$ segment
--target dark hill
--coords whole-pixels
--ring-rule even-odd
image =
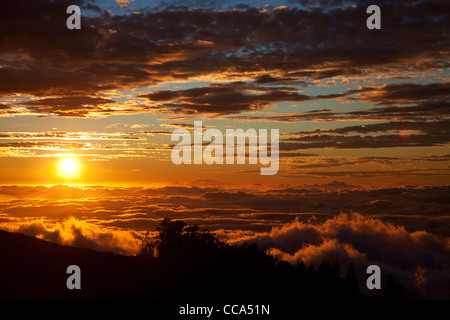
[[[154,264],[148,260],[143,260],[136,257],[130,257],[55,244],[31,237],[16,233],[11,233],[0,230],[0,299],[89,299],[132,298],[144,295],[150,297],[154,294],[150,290],[146,290],[146,284],[157,282]],[[66,286],[66,281],[69,276],[66,272],[68,265],[78,265],[81,270],[81,290],[69,290]]]

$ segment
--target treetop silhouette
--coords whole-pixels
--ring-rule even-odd
[[[331,262],[323,260],[317,269],[311,264],[307,267],[302,261],[294,265],[286,261],[280,260],[255,244],[246,242],[232,245],[218,239],[215,234],[205,229],[201,231],[198,225],[188,226],[182,221],[165,218],[152,235],[148,232],[141,244],[140,256],[150,259],[160,266],[163,273],[161,277],[167,281],[165,288],[167,295],[184,294],[202,298],[213,298],[219,295],[224,297],[294,299],[302,298],[307,299],[313,298],[326,299],[360,299],[364,298],[360,291],[358,278],[352,262],[344,276],[341,272],[341,268],[338,261]],[[384,296],[391,298],[401,298],[405,296],[398,293],[402,288],[394,285],[390,279],[388,291]],[[220,292],[216,292],[214,288],[220,288]],[[216,296],[211,296],[214,291]]]

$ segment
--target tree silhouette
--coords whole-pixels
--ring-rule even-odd
[[[384,297],[390,300],[406,299],[405,298],[405,290],[404,286],[400,284],[396,284],[392,275],[389,275],[385,291],[384,292]]]
[[[224,243],[218,240],[213,233],[206,230],[201,231],[197,225],[187,227],[183,221],[172,221],[168,218],[165,218],[157,229],[158,235],[151,238],[148,231],[142,242],[139,255],[146,257],[160,257],[164,258],[175,257],[179,259],[183,256],[197,256],[200,254],[209,252],[221,249],[224,245]]]
[[[353,263],[351,263],[347,271],[344,281],[344,286],[345,294],[349,297],[356,297],[360,295],[359,286],[359,281],[356,275],[355,269],[354,268]]]
[[[165,218],[153,234],[148,232],[141,244],[140,256],[150,258],[159,268],[159,278],[161,282],[158,291],[161,297],[167,296],[172,298],[181,297],[187,297],[205,299],[216,299],[233,297],[239,299],[251,298],[292,300],[293,303],[299,299],[327,299],[360,298],[359,282],[352,262],[345,275],[341,274],[339,263],[323,260],[317,269],[311,264],[307,266],[302,262],[295,264],[279,260],[264,249],[260,249],[256,244],[244,242],[240,244],[231,245],[218,239],[215,234],[206,230],[200,230],[198,225],[188,226],[182,221],[175,221]],[[394,284],[393,279],[388,281],[388,285],[384,297],[396,299],[402,296],[401,286]]]

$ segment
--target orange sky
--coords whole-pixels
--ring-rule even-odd
[[[243,9],[230,0],[220,11],[214,3],[202,10],[186,8],[178,13],[147,7],[144,15],[141,3],[123,5],[99,2],[96,11],[80,2],[84,23],[80,30],[69,30],[64,26],[66,17],[64,3],[36,7],[26,15],[12,1],[1,25],[15,24],[16,28],[2,28],[4,42],[0,54],[0,184],[108,184],[147,185],[180,183],[187,184],[197,180],[208,180],[241,185],[320,184],[337,181],[363,186],[443,185],[449,181],[449,83],[447,33],[436,27],[442,18],[438,10],[432,11],[424,4],[406,10],[403,3],[386,5],[383,14],[384,24],[381,30],[367,30],[361,8],[330,1],[335,13],[325,10],[316,12],[302,2],[280,7],[278,0],[263,8]],[[275,176],[260,176],[260,165],[174,165],[169,157],[174,144],[170,138],[173,131],[182,127],[192,131],[195,120],[202,120],[204,129],[273,129],[280,131],[280,167]],[[58,164],[64,156],[77,159],[79,166],[76,175],[61,175]],[[402,11],[421,23],[410,27],[406,20],[392,18]],[[100,10],[109,10],[110,15],[99,15]]]

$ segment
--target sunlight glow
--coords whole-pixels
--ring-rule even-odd
[[[77,167],[77,163],[72,159],[66,159],[61,162],[61,168],[65,173],[72,174],[76,171]]]
[[[58,165],[58,167],[60,175],[66,178],[71,178],[75,177],[78,173],[80,169],[80,165],[79,161],[75,158],[64,158],[62,159],[61,159]]]

